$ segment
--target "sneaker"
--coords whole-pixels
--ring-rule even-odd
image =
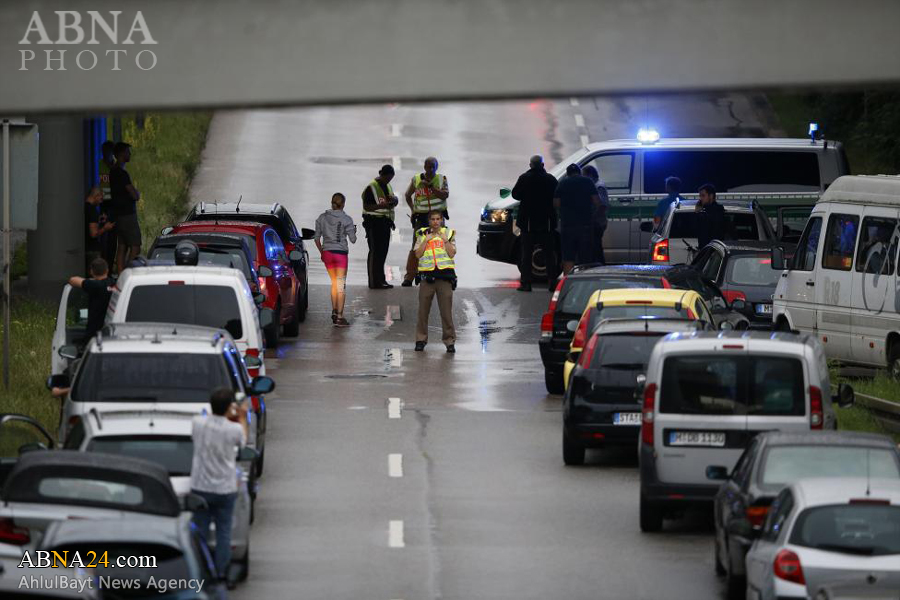
[[[446,347],[446,352],[449,353],[454,353],[456,352],[454,344],[451,344]]]
[[[343,328],[351,326],[350,325],[350,323],[344,317],[340,316],[338,316],[334,322],[335,327]]]
[[[335,323],[336,323],[338,318],[338,314],[336,310],[332,310],[331,317],[332,322]]]
[[[424,351],[426,344],[426,342],[418,341],[415,344],[415,351],[418,352]]]
[[[531,284],[527,284],[523,283],[517,287],[517,291],[524,292],[531,292],[532,288]]]
[[[403,287],[411,287],[413,283],[412,280],[408,280],[404,279],[401,285]]]

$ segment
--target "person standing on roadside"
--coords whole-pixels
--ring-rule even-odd
[[[586,165],[583,170],[583,174],[589,178],[594,184],[600,201],[600,208],[594,213],[592,240],[592,260],[601,264],[605,264],[605,255],[603,247],[603,237],[608,224],[608,212],[610,205],[608,192],[605,185],[601,180],[599,171],[592,165]]]
[[[698,190],[699,200],[695,206],[697,222],[697,252],[714,239],[730,239],[729,230],[724,208],[716,200],[716,190],[711,182],[700,186]]]
[[[88,298],[88,315],[84,341],[85,345],[102,328],[115,281],[109,278],[109,269],[105,260],[98,257],[91,262],[89,270],[90,278],[75,276],[69,278],[68,283],[74,288],[83,289]]]
[[[112,220],[116,225],[118,244],[116,259],[117,269],[120,274],[125,268],[126,264],[136,257],[140,252],[142,243],[140,227],[137,216],[136,205],[140,198],[140,194],[133,184],[130,176],[125,167],[131,159],[131,146],[124,142],[118,142],[115,146],[115,154],[116,162],[110,173],[110,182],[113,216]]]
[[[559,214],[563,272],[568,275],[575,265],[591,262],[593,222],[595,213],[600,210],[600,201],[595,184],[588,178],[582,175],[580,167],[576,164],[570,164],[566,170],[566,176],[559,183],[554,194],[554,206]]]
[[[102,257],[102,241],[106,233],[114,228],[114,223],[106,222],[101,225],[100,207],[102,200],[102,193],[99,187],[93,186],[85,199],[84,210],[85,236],[85,257],[86,271],[90,271],[90,266],[94,259]]]
[[[234,402],[234,393],[230,388],[221,387],[212,391],[210,399],[211,414],[195,415],[192,420],[193,455],[190,477],[191,491],[206,500],[206,508],[195,512],[192,519],[200,534],[208,539],[211,520],[216,525],[215,564],[219,579],[226,580],[230,590],[235,582],[227,581],[228,569],[231,559],[231,537],[233,514],[238,492],[236,473],[238,451],[247,443],[248,435],[247,415],[249,407],[249,399],[239,405]]]
[[[98,222],[101,227],[107,223],[114,223],[112,218],[113,212],[112,199],[110,183],[110,173],[115,164],[115,144],[107,139],[101,146],[101,160],[98,165],[98,172],[99,186],[102,193],[102,200],[100,204],[100,217]],[[116,261],[117,237],[115,232],[103,234],[99,241],[101,248],[101,255],[109,265],[114,265]]]
[[[438,160],[434,157],[429,157],[425,159],[423,172],[415,175],[412,179],[405,193],[406,202],[412,212],[411,219],[413,231],[429,227],[429,213],[434,210],[440,211],[444,218],[448,220],[447,201],[449,195],[447,179],[444,175],[438,173]],[[402,286],[410,287],[416,275],[417,259],[414,253],[416,242],[414,234],[413,244],[407,260],[406,272]]]
[[[546,267],[549,287],[555,289],[557,274],[557,261],[554,234],[556,230],[556,214],[553,204],[554,193],[558,182],[554,176],[546,172],[542,157],[537,154],[530,158],[528,171],[520,175],[512,191],[512,197],[520,202],[516,219],[516,225],[520,231],[520,258],[519,262],[520,282],[517,291],[531,291],[533,275],[532,263],[535,243],[542,248]]]
[[[391,232],[395,228],[394,219],[394,209],[398,204],[398,199],[394,194],[390,184],[395,174],[394,168],[386,163],[379,171],[379,175],[362,191],[363,213],[363,223],[369,250],[367,262],[368,283],[369,289],[390,289],[394,286],[387,283],[384,270],[385,262],[389,248]]]
[[[667,196],[659,201],[655,210],[653,218],[654,230],[659,228],[669,209],[670,205],[683,200],[679,195],[681,190],[682,182],[678,177],[670,176],[665,179],[665,189]]]
[[[334,193],[331,200],[331,209],[322,213],[316,220],[314,240],[331,279],[332,322],[337,327],[347,327],[351,324],[344,318],[343,313],[345,302],[346,276],[348,264],[349,241],[356,244],[356,227],[351,217],[344,212],[345,196],[341,193]]]
[[[455,329],[452,316],[452,301],[456,283],[455,264],[453,258],[456,253],[455,231],[444,226],[444,220],[441,211],[433,210],[428,214],[429,227],[416,230],[414,252],[418,262],[419,292],[419,302],[416,335],[415,352],[423,351],[428,341],[428,325],[430,312],[434,297],[437,296],[442,328],[442,339],[448,353],[455,353]]]

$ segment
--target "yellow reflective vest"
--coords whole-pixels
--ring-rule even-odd
[[[447,254],[443,240],[439,238],[434,238],[429,241],[424,253],[419,259],[418,266],[418,272],[427,272],[437,270],[455,269],[454,259]],[[431,228],[422,228],[416,231],[416,246],[422,243]],[[455,233],[453,229],[442,227],[440,231],[446,235],[448,241],[452,240]]]
[[[394,217],[394,209],[386,206],[388,199],[381,194],[382,187],[377,181],[373,179],[368,186],[376,202],[380,205],[384,205],[384,208],[380,208],[375,210],[369,210],[363,209],[363,214],[378,217],[387,217],[393,221]],[[393,191],[390,184],[385,184],[388,196],[394,196]]]
[[[432,210],[446,211],[447,205],[446,200],[438,198],[434,193],[435,190],[441,190],[444,185],[444,176],[440,174],[435,174],[434,178],[430,181],[425,181],[422,177],[422,173],[417,173],[413,179],[414,186],[413,209],[414,213],[421,213],[426,214]]]

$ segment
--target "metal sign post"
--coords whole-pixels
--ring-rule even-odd
[[[3,171],[3,276],[3,320],[4,324],[3,347],[3,371],[4,387],[8,392],[10,385],[9,363],[10,359],[10,317],[11,271],[11,212],[10,147],[10,124],[8,119],[3,119],[2,125]]]

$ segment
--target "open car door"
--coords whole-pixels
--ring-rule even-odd
[[[52,436],[39,422],[32,418],[21,414],[9,413],[0,415],[0,490],[5,482],[7,476],[17,462],[22,453],[36,450],[53,449],[55,444]]]
[[[781,206],[777,209],[776,228],[776,236],[778,241],[796,244],[799,240],[800,236],[804,229],[813,207],[812,205],[806,205],[790,206]]]
[[[82,289],[73,288],[70,284],[66,284],[63,289],[58,310],[56,327],[52,341],[51,356],[51,375],[57,375],[66,374],[71,363],[71,359],[62,358],[59,354],[59,349],[66,345],[75,345],[82,349],[86,341],[85,337],[88,314],[88,296]]]

